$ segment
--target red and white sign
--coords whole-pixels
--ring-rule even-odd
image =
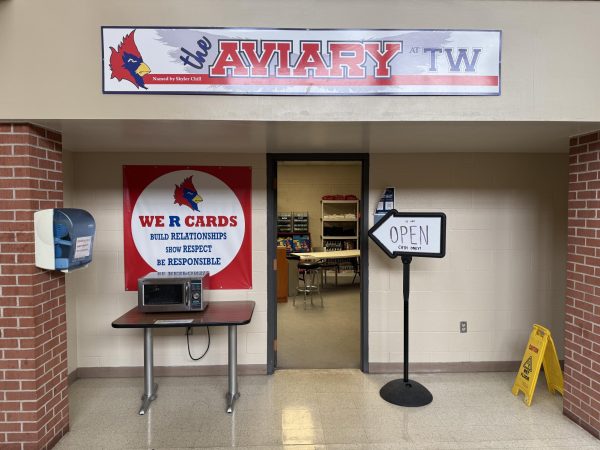
[[[123,166],[124,190],[124,222],[125,290],[137,290],[137,280],[149,272],[183,272],[206,271],[210,273],[210,289],[250,289],[252,285],[251,238],[251,168],[247,167],[154,166]]]
[[[103,53],[103,93],[180,93],[278,95],[500,95],[501,32],[496,30],[421,30],[214,28],[102,27]]]

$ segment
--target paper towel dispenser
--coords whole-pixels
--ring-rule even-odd
[[[40,268],[68,272],[85,266],[91,262],[95,232],[95,222],[90,213],[82,209],[68,208],[58,208],[42,210],[34,213],[35,251],[35,265]]]

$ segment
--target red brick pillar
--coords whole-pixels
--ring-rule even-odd
[[[33,213],[40,209],[61,207],[63,196],[62,151],[60,134],[30,124],[0,124],[0,449],[50,449],[68,430],[66,311],[64,274],[38,269],[34,265]]]
[[[565,313],[565,356],[563,413],[598,438],[600,438],[600,136],[598,132],[570,138],[568,229],[567,285]]]

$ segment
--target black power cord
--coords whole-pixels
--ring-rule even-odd
[[[208,342],[207,347],[203,354],[199,357],[198,358],[194,358],[191,353],[190,347],[189,336],[192,329],[192,327],[187,327],[186,333],[187,347],[189,356],[192,360],[197,361],[203,358],[207,353],[210,347],[211,340],[209,327],[207,326],[206,328],[207,332]]]

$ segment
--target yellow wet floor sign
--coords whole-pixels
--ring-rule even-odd
[[[512,388],[512,393],[517,396],[520,391],[524,393],[524,400],[527,405],[530,406],[542,364],[543,365],[548,388],[551,393],[558,392],[563,395],[563,377],[555,347],[549,330],[539,325],[535,324],[529,338],[525,353]]]

